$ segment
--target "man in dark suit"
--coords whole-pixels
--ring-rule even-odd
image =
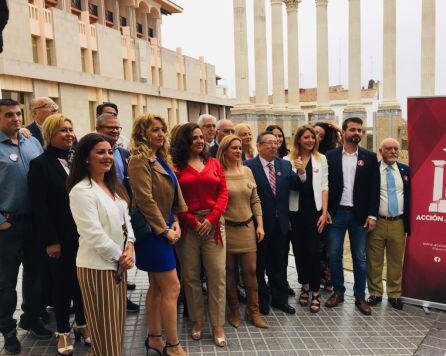
[[[355,281],[354,286],[355,306],[365,315],[371,315],[371,309],[365,299],[366,275],[366,247],[367,233],[372,231],[375,227],[378,214],[379,200],[379,186],[380,182],[377,155],[359,146],[363,132],[362,127],[362,122],[360,118],[353,117],[345,120],[342,126],[343,146],[327,152],[326,156],[328,161],[329,169],[329,202],[328,209],[333,223],[328,230],[328,240],[330,256],[330,263],[334,292],[324,304],[328,307],[334,307],[344,301],[343,249],[345,235],[348,230],[353,261],[354,277]]]
[[[210,148],[209,152],[211,157],[216,157],[219,145],[219,143],[224,137],[235,133],[234,125],[232,121],[227,119],[222,119],[218,121],[216,126],[217,130],[216,141],[214,145],[210,147]]]
[[[118,142],[122,128],[119,120],[116,114],[112,113],[103,113],[96,118],[96,131],[108,137],[112,142],[114,150],[114,155],[115,167],[118,179],[119,179],[126,189],[131,198],[131,190],[128,178],[128,162],[130,155],[129,151],[123,148],[118,146]],[[139,312],[139,306],[131,301],[127,297],[127,312]]]
[[[2,33],[8,21],[9,17],[9,11],[6,0],[0,0],[0,53],[2,53],[3,49],[3,38]]]
[[[383,292],[382,272],[385,252],[387,257],[387,270],[386,289],[389,302],[393,308],[400,310],[404,307],[401,301],[403,260],[405,248],[406,236],[410,233],[409,218],[409,167],[397,161],[399,153],[399,142],[392,138],[385,138],[381,144],[379,150],[382,157],[380,164],[380,197],[379,214],[375,230],[370,235],[367,240],[367,281],[369,293],[368,303],[373,306],[381,303]]]
[[[258,156],[244,163],[252,170],[257,186],[257,190],[261,201],[265,233],[265,239],[257,245],[257,277],[259,288],[259,305],[261,313],[265,315],[269,314],[269,296],[268,289],[265,279],[265,270],[268,276],[272,300],[271,305],[289,314],[295,314],[295,309],[288,304],[287,275],[287,265],[284,256],[284,252],[287,248],[287,236],[289,229],[289,195],[290,189],[298,190],[298,177],[292,170],[290,162],[277,158],[277,138],[270,132],[261,132],[257,139]]]
[[[33,123],[27,126],[27,128],[31,133],[39,142],[43,148],[44,142],[43,137],[41,132],[41,128],[46,118],[51,115],[57,113],[59,108],[57,104],[53,100],[48,97],[37,97],[32,100],[30,106],[31,111],[31,115],[34,121]]]

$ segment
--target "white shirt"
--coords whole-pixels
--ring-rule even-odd
[[[391,217],[388,208],[388,203],[387,180],[387,172],[386,168],[390,167],[395,180],[396,190],[397,194],[398,208],[398,215],[402,215],[404,211],[404,190],[403,181],[397,165],[396,163],[391,165],[387,165],[384,161],[381,161],[380,168],[380,175],[381,179],[380,190],[380,198],[379,215],[382,216]]]
[[[68,176],[70,172],[69,169],[68,161],[64,159],[58,158],[58,159],[66,173],[67,173]]]
[[[343,190],[341,199],[340,204],[342,206],[346,206],[353,207],[354,205],[353,198],[353,194],[354,184],[356,172],[358,157],[358,149],[352,154],[346,152],[343,147],[342,156],[342,163],[343,185]]]

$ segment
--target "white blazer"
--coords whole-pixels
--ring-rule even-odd
[[[128,242],[134,242],[135,238],[130,222],[127,203],[116,195],[116,199],[124,206],[122,210],[117,207],[115,203],[103,190],[97,183],[87,177],[73,187],[69,195],[72,214],[79,234],[79,247],[76,260],[76,266],[81,267],[99,270],[116,270],[118,261],[124,249],[124,236],[121,222],[124,220],[128,231]]]
[[[317,211],[320,211],[322,208],[322,191],[328,191],[328,166],[326,156],[321,154],[317,156],[311,154],[311,160],[313,172],[312,171],[313,182],[313,187],[315,203]],[[289,210],[295,212],[299,211],[299,193],[295,191],[290,191],[289,206]],[[283,159],[290,160],[288,155]],[[296,170],[293,166],[293,171],[296,172]]]

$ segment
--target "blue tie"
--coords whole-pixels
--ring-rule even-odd
[[[397,197],[396,186],[394,176],[392,172],[392,168],[388,166],[386,169],[387,173],[386,174],[387,183],[388,201],[388,210],[391,217],[394,217],[398,215],[398,201]]]

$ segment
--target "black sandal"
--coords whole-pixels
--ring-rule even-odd
[[[301,291],[301,292],[299,296],[299,304],[302,306],[306,306],[308,304],[309,296],[310,291],[309,290],[305,290],[302,286]]]
[[[320,293],[317,295],[312,294],[312,298],[310,306],[310,311],[313,313],[318,313],[320,310],[320,306],[321,304],[320,299],[321,295]]]
[[[164,355],[164,352],[165,346],[162,351],[154,347],[152,347],[149,345],[149,341],[150,337],[162,337],[162,335],[154,335],[148,334],[146,339],[144,343],[145,345],[146,351],[146,355],[150,354],[149,353],[149,350],[153,350],[157,352],[160,355]],[[167,346],[167,343],[166,344]]]
[[[180,345],[180,341],[177,342],[179,343],[173,344],[173,345],[167,342],[166,343],[163,349],[163,351],[162,355],[164,356],[168,356],[167,349],[171,347],[175,347]]]

